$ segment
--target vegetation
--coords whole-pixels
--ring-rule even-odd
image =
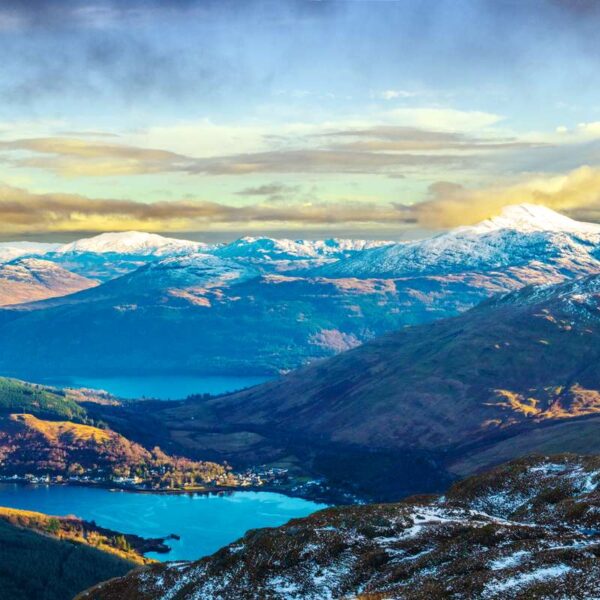
[[[140,564],[145,564],[153,561],[144,558],[140,552],[146,551],[148,544],[160,540],[147,540],[134,535],[126,535],[103,528],[75,517],[55,517],[36,512],[0,507],[0,521],[8,523],[12,525],[55,537],[63,540],[86,545],[111,553],[127,561]]]
[[[101,581],[124,575],[137,565],[134,561],[67,539],[59,539],[47,533],[36,532],[13,524],[9,519],[1,518],[0,523],[0,596],[8,600],[71,600],[79,592]],[[55,526],[55,520],[47,523],[52,531]]]
[[[67,421],[47,421],[28,414],[12,414],[0,420],[0,474],[7,476],[46,476],[76,479],[84,477],[86,481],[120,481],[156,489],[169,489],[199,486],[208,484],[235,485],[236,481],[229,468],[216,463],[192,460],[168,455],[158,447],[149,450],[113,431]]]
[[[25,382],[10,378],[0,377],[0,413],[25,412],[48,418],[64,418],[69,420],[84,421],[86,416],[86,410],[72,399],[65,391]]]

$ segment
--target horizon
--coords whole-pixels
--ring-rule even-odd
[[[398,242],[423,240],[457,228],[435,229],[427,229],[415,227],[399,232],[393,229],[377,229],[357,231],[351,230],[346,231],[308,230],[280,230],[240,232],[222,231],[200,232],[196,231],[182,232],[132,230],[92,231],[86,231],[63,233],[22,234],[18,239],[14,236],[0,233],[0,243],[5,244],[24,242],[34,242],[64,244],[79,240],[93,238],[103,234],[113,234],[142,233],[155,234],[168,238],[217,244],[221,243],[228,244],[244,238],[254,238],[283,239],[295,241],[315,241],[331,239],[347,239]],[[558,211],[539,203],[507,204],[479,222],[499,216],[512,207],[539,207],[571,219],[566,211]]]

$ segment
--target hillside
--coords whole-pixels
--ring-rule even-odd
[[[0,306],[15,305],[68,295],[98,285],[95,280],[73,273],[49,261],[36,258],[20,258],[9,262],[0,264]]]
[[[0,413],[25,412],[52,418],[64,418],[69,420],[82,421],[86,415],[85,409],[79,404],[66,391],[9,378],[0,377]]]
[[[527,289],[483,305],[455,318],[401,330],[315,365],[254,388],[224,397],[161,407],[152,416],[157,426],[145,426],[190,454],[199,453],[217,460],[227,459],[235,464],[285,461],[373,498],[393,498],[416,491],[438,490],[447,479],[539,448],[545,451],[600,451],[600,396],[599,345],[600,335],[600,275],[557,286]],[[389,478],[390,468],[395,470],[397,477]]]
[[[84,390],[61,390],[6,378],[0,378],[0,476],[26,478],[39,477],[60,480],[69,479],[91,483],[123,483],[144,488],[160,489],[222,485],[236,485],[236,479],[225,466],[211,462],[190,460],[166,454],[153,444],[150,450],[107,427],[105,423],[90,416],[90,409],[97,405],[106,408],[120,406],[117,401],[95,396]]]
[[[600,585],[600,546],[598,542],[600,463],[597,457],[557,456],[519,461],[465,481],[451,488],[445,497],[408,498],[403,503],[331,508],[275,529],[252,530],[242,538],[213,555],[194,563],[157,565],[104,584],[80,595],[79,600],[117,600],[121,598],[191,600],[198,597],[204,600],[314,600],[352,598],[359,600],[429,600],[433,598],[468,598],[472,600],[494,600],[542,598],[584,599],[594,597]]]
[[[155,562],[151,559],[144,558],[143,553],[147,551],[167,548],[162,539],[151,540],[130,534],[124,534],[101,527],[73,516],[52,516],[37,512],[4,507],[0,507],[0,521],[11,525],[63,540],[89,546],[118,557],[130,563],[145,564]]]
[[[79,293],[0,311],[0,370],[27,378],[76,374],[107,375],[134,373],[239,374],[277,374],[344,351],[390,331],[460,314],[492,296],[517,290],[529,284],[557,283],[600,270],[596,252],[600,238],[597,227],[573,221],[552,211],[513,206],[511,213],[468,229],[461,228],[431,239],[390,246],[340,240],[319,242],[259,239],[244,239],[219,248],[173,256],[145,255],[138,269]],[[402,269],[379,269],[379,252],[404,255]],[[95,260],[112,261],[111,253],[95,253]],[[331,262],[318,270],[307,263],[314,260]],[[125,260],[137,260],[136,255],[117,255]],[[373,268],[364,272],[359,265],[368,263]],[[92,265],[83,269],[89,274],[96,273]],[[18,357],[27,355],[27,364]]]
[[[0,518],[0,590],[3,598],[14,600],[30,600],[34,599],[55,600],[71,600],[79,592],[101,581],[124,575],[138,564],[79,542],[58,539],[49,533],[40,533],[9,522]]]
[[[123,482],[144,489],[170,489],[187,487],[199,489],[208,485],[236,485],[235,477],[229,475],[227,468],[219,464],[169,456],[156,447],[150,451],[111,430],[67,421],[53,421],[43,420],[29,414],[12,414],[0,420],[0,474],[6,478],[16,476],[20,478],[38,477],[99,483]]]

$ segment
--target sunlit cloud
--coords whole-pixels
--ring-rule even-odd
[[[94,199],[72,194],[36,194],[25,189],[5,185],[0,187],[0,219],[3,224],[3,233],[36,233],[82,231],[99,231],[140,229],[150,231],[198,231],[215,229],[243,231],[246,227],[296,227],[309,226],[328,228],[348,225],[352,226],[402,224],[406,220],[402,211],[390,204],[351,201],[274,203],[262,202],[247,206],[234,206],[202,200],[182,200],[166,202],[143,203],[117,199]]]
[[[462,185],[448,182],[439,182],[430,186],[430,199],[409,207],[397,207],[403,210],[407,219],[423,227],[444,228],[473,224],[497,214],[506,206],[523,203],[540,204],[582,220],[600,222],[600,168],[584,166],[562,175],[534,177],[511,185],[485,187],[480,189],[466,189]]]

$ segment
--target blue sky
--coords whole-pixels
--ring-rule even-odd
[[[469,0],[211,1],[4,1],[0,7],[0,210],[3,237],[64,235],[131,228],[212,236],[285,231],[297,236],[335,234],[404,237],[417,230],[449,227],[489,216],[508,203],[539,201],[580,218],[600,220],[599,184],[600,90],[595,81],[600,63],[600,8],[592,0]]]

